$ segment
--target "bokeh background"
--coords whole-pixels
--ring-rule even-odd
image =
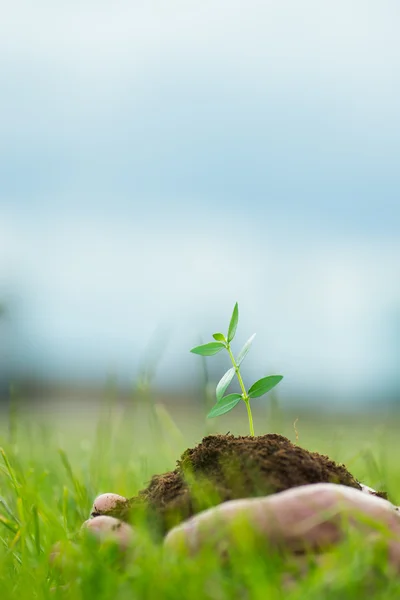
[[[328,409],[365,411],[400,405],[400,169],[400,71],[399,4],[393,0],[323,2],[319,0],[139,1],[84,0],[16,2],[1,6],[0,37],[0,390],[5,400],[12,382],[29,401],[95,397],[110,376],[127,392],[147,382],[161,394],[192,397],[207,382],[217,381],[229,364],[222,356],[208,359],[206,376],[202,361],[188,350],[227,326],[235,300],[241,309],[236,349],[254,332],[258,334],[243,368],[245,382],[276,372],[286,376],[276,392],[283,403]]]

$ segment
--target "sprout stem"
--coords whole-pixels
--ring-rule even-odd
[[[250,402],[248,398],[245,402],[247,410],[249,422],[250,432],[251,436],[255,437],[254,428],[252,414],[250,404]]]
[[[240,368],[235,359],[230,347],[230,343],[227,343],[226,347],[230,357],[231,361],[236,373],[242,392],[242,398],[246,405],[248,416],[249,421],[250,435],[254,437],[255,433],[254,432],[254,428],[252,414],[250,404],[250,399],[248,395],[240,372]]]

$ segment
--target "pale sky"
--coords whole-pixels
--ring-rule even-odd
[[[132,378],[154,328],[167,322],[174,330],[159,376],[172,382],[197,376],[188,347],[227,320],[235,300],[241,302],[241,342],[256,330],[257,334],[251,371],[261,375],[269,368],[284,372],[288,393],[299,388],[312,394],[326,384],[339,398],[377,386],[397,372],[395,349],[390,339],[391,320],[400,303],[399,242],[400,215],[398,158],[400,149],[400,10],[397,2],[246,1],[214,2],[14,2],[2,7],[0,29],[0,295],[15,299],[15,346],[12,360],[53,377],[105,377],[110,370]]]

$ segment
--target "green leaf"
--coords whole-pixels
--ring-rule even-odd
[[[232,380],[235,374],[235,369],[232,367],[225,373],[219,382],[216,389],[216,396],[217,402],[222,398],[225,392]]]
[[[247,395],[251,398],[256,398],[262,396],[268,392],[280,382],[283,378],[283,376],[277,375],[273,375],[261,379],[254,383],[250,388]]]
[[[238,366],[240,365],[246,356],[249,351],[256,334],[254,333],[247,341],[244,345],[239,353],[236,361]]]
[[[236,301],[233,311],[229,326],[228,333],[228,342],[232,341],[235,335],[238,323],[239,314],[238,313],[238,304]]]
[[[237,404],[241,401],[242,397],[240,394],[235,393],[229,395],[222,398],[215,404],[213,408],[207,416],[210,418],[216,417],[226,413],[233,409]]]
[[[221,333],[214,333],[213,336],[214,339],[218,341],[224,342],[226,341],[225,336]]]
[[[206,344],[195,347],[190,350],[190,352],[200,355],[205,356],[211,356],[216,354],[226,347],[222,342],[211,342]]]

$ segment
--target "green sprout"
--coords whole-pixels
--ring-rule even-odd
[[[203,356],[212,356],[226,348],[232,363],[232,366],[223,376],[217,385],[216,390],[216,403],[208,415],[209,418],[217,417],[230,411],[242,400],[246,406],[248,415],[250,431],[251,436],[254,436],[254,429],[253,420],[250,403],[250,399],[263,396],[278,384],[282,380],[283,376],[279,375],[268,376],[258,380],[247,391],[242,378],[240,367],[250,348],[256,334],[253,334],[247,341],[235,359],[231,349],[231,343],[235,336],[239,319],[238,302],[234,307],[228,330],[227,336],[221,333],[214,333],[213,337],[215,341],[192,348],[190,352]],[[242,393],[235,393],[224,395],[234,377],[236,374]]]

